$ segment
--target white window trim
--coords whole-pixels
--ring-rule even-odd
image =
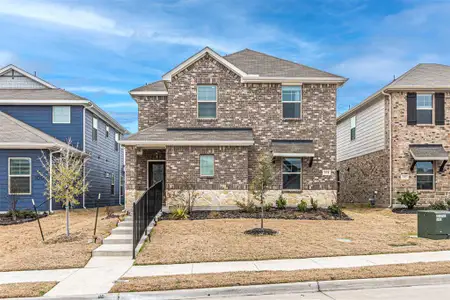
[[[105,136],[108,137],[109,137],[110,133],[110,129],[109,125],[106,125],[106,132]]]
[[[9,157],[8,160],[8,194],[11,195],[31,195],[32,193],[32,167],[31,158],[29,157]],[[30,191],[29,193],[11,193],[11,180],[10,182],[11,177],[25,177],[29,175]],[[30,174],[28,175],[11,175],[10,168],[12,159],[25,159],[29,161],[30,167]]]
[[[115,179],[116,181],[115,174],[113,173],[111,173],[111,187],[113,187],[113,193],[110,195],[114,196],[116,195],[115,184]]]
[[[436,180],[435,171],[435,162],[431,160],[432,168],[433,171],[432,174],[422,173],[417,173],[417,165],[416,168],[416,189],[419,191],[434,191],[435,189]],[[432,180],[433,185],[432,189],[418,189],[417,186],[418,177],[421,176],[432,176],[433,180],[433,182]],[[426,161],[426,162],[430,162],[430,161]]]
[[[303,166],[303,162],[302,158],[296,157],[294,158],[299,159],[300,159],[301,163],[301,165],[300,172],[285,172],[284,169],[284,165],[283,163],[286,158],[290,158],[288,157],[283,157],[281,161],[281,171],[282,175],[281,182],[281,186],[282,190],[287,191],[293,190],[295,191],[299,191],[303,189],[302,174]],[[284,174],[299,174],[300,176],[299,181],[300,179],[300,189],[285,189],[284,186]]]
[[[350,119],[350,140],[351,142],[356,140],[356,127],[357,121],[356,116],[352,116]],[[353,139],[352,140],[351,135],[352,129],[355,129],[355,138]],[[354,125],[352,124],[353,122],[352,122],[354,119]]]
[[[204,120],[213,120],[217,119],[218,113],[218,104],[217,106],[218,98],[218,86],[216,85],[199,84],[198,86],[197,84],[197,96],[196,94],[197,100],[197,119]],[[215,92],[216,90],[216,99],[215,101],[211,100],[205,100],[199,101],[198,99],[199,91],[198,93],[198,88],[202,86],[214,86],[216,87]],[[199,115],[199,111],[200,103],[215,103],[216,105],[216,111],[215,115],[217,115],[213,118],[207,117],[200,117]]]
[[[52,123],[55,124],[70,124],[71,122],[71,106],[52,106]],[[54,117],[55,115],[54,116],[55,112],[55,109],[56,107],[61,108],[68,108],[69,110],[69,121],[67,122],[56,122]]]
[[[282,111],[282,118],[288,120],[298,120],[302,119],[303,110],[302,109],[303,91],[303,89],[301,85],[284,85],[283,84],[281,93]],[[287,101],[283,100],[283,87],[299,87],[300,89],[300,100],[298,101]],[[300,113],[299,117],[289,118],[284,117],[284,104],[286,103],[299,103],[300,105]]]
[[[215,158],[214,154],[200,154],[199,157],[199,167],[200,177],[211,177],[215,176]],[[212,163],[213,171],[212,175],[206,174],[202,174],[201,161],[201,157],[203,156],[211,156],[212,158]]]
[[[432,93],[417,93],[416,96],[416,111],[423,110],[427,110],[431,111],[431,117],[432,115],[431,123],[421,123],[417,122],[417,125],[432,125],[435,123],[434,116],[434,106],[435,108],[434,101],[434,94]],[[431,96],[431,107],[418,107],[417,104],[417,100],[419,95],[427,95]]]

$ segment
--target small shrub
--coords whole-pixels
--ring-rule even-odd
[[[450,211],[450,199],[447,199],[446,202],[448,208]]]
[[[176,207],[176,208],[172,210],[170,214],[170,218],[176,220],[180,220],[187,219],[189,216],[186,209],[182,207]]]
[[[27,219],[34,218],[36,217],[36,213],[34,211],[28,210],[16,210],[15,213],[16,217],[22,219]],[[12,217],[13,213],[11,210],[7,212],[6,216],[8,217]]]
[[[307,210],[307,202],[305,200],[301,200],[301,202],[297,204],[297,209],[301,212],[306,212]]]
[[[314,211],[317,211],[318,209],[318,201],[313,199],[311,196],[310,200],[311,206]]]
[[[336,203],[333,204],[328,207],[328,210],[331,214],[337,216],[335,215],[340,215],[341,213],[341,209],[338,204],[334,204]]]
[[[220,212],[216,211],[212,211],[208,214],[208,218],[212,219],[216,219],[221,217],[221,216]]]
[[[272,207],[272,203],[266,203],[264,206],[264,211],[270,211],[271,210],[273,206]]]
[[[276,205],[277,209],[285,209],[287,205],[287,200],[281,195],[280,195],[276,202]]]
[[[429,208],[433,210],[447,210],[447,204],[442,201],[437,201],[435,202],[431,204],[430,204]]]
[[[235,200],[236,207],[237,205],[240,209],[241,210],[248,213],[255,213],[257,210],[257,208],[255,204],[252,200],[247,200],[241,201],[237,200],[236,202]]]
[[[407,206],[408,209],[412,209],[415,207],[419,200],[419,197],[417,193],[415,192],[411,192],[407,191],[402,193],[401,193],[397,200],[400,204]]]

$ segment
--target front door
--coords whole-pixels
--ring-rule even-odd
[[[148,181],[147,188],[149,188],[160,181],[163,181],[163,186],[164,188],[165,170],[165,162],[155,162],[149,161],[148,164]]]

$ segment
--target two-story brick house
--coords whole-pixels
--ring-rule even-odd
[[[450,171],[446,165],[450,148],[449,134],[450,130],[450,66],[435,64],[419,64],[363,101],[359,104],[337,118],[337,154],[339,178],[339,202],[367,203],[369,198],[375,198],[378,205],[395,207],[398,194],[405,191],[417,191],[422,205],[444,200],[450,196]]]
[[[0,70],[0,211],[8,211],[11,198],[17,198],[19,208],[31,208],[31,198],[39,204],[46,202],[47,198],[44,194],[46,181],[37,173],[45,171],[39,159],[42,155],[49,157],[57,154],[60,149],[70,139],[74,150],[79,152],[85,159],[85,167],[88,172],[89,191],[85,193],[80,201],[81,207],[95,207],[98,193],[101,193],[100,206],[117,205],[124,203],[124,156],[118,140],[128,131],[92,101],[56,87],[50,83],[13,65],[9,65]],[[61,204],[49,201],[40,207],[41,210],[51,210],[59,208]]]
[[[328,205],[336,196],[336,142],[335,138],[336,120],[336,89],[345,83],[345,78],[299,64],[247,49],[225,56],[221,56],[209,48],[205,48],[177,66],[163,76],[162,80],[134,89],[130,93],[139,106],[139,132],[120,142],[126,147],[126,201],[128,209],[150,185],[164,178],[166,193],[165,206],[173,205],[173,193],[182,189],[185,182],[193,183],[201,196],[195,205],[204,208],[233,208],[237,200],[243,200],[249,196],[248,187],[251,182],[259,153],[269,151],[273,153],[278,180],[270,194],[273,202],[281,192],[291,206],[303,199],[315,198],[322,205]]]

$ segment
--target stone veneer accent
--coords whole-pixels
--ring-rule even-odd
[[[392,114],[393,128],[393,138],[392,142],[393,148],[393,197],[396,198],[399,193],[407,190],[416,191],[416,170],[410,172],[410,167],[413,161],[409,151],[409,144],[423,144],[427,143],[434,144],[442,144],[447,152],[450,150],[450,141],[449,137],[450,129],[450,92],[445,92],[445,110],[446,120],[445,125],[407,125],[406,98],[407,92],[392,92],[392,100],[393,110]],[[421,205],[425,205],[436,201],[443,200],[450,197],[450,166],[447,164],[443,172],[439,173],[438,169],[441,162],[438,160],[435,175],[435,191],[418,191]],[[402,173],[404,176],[408,175],[408,179],[401,179]]]
[[[138,129],[139,131],[152,126],[163,121],[167,120],[167,96],[133,96],[138,105]]]
[[[376,190],[376,206],[389,206],[389,151],[386,149],[339,162],[338,164],[340,187],[338,194],[338,203],[358,203],[367,204],[369,199],[373,197]]]

